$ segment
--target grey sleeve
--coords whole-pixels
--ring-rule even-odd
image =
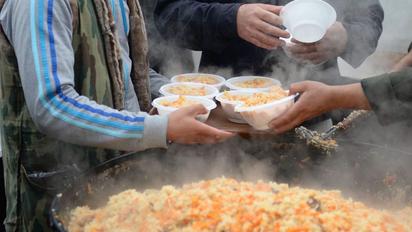
[[[149,70],[150,84],[150,88],[152,97],[155,98],[160,97],[161,95],[159,92],[160,88],[164,85],[170,83],[170,80],[164,76],[158,73],[152,69]]]
[[[365,94],[373,110],[376,114],[381,124],[385,125],[397,122],[407,121],[410,122],[412,121],[412,79],[412,67],[403,71],[394,73],[384,74],[380,76],[364,79],[361,82]]]
[[[365,59],[375,51],[382,32],[382,24],[384,17],[384,12],[380,3],[379,0],[346,0],[346,9],[342,16],[341,21],[348,33],[348,42],[346,50],[341,56],[341,57],[355,68],[361,65]]]
[[[152,116],[139,112],[118,111],[106,106],[97,103],[78,93],[74,88],[74,54],[72,46],[72,14],[68,0],[51,1],[51,5],[44,1],[22,0],[20,1],[8,1],[8,5],[2,11],[1,23],[14,48],[17,57],[22,84],[26,101],[30,114],[40,131],[45,134],[68,143],[86,146],[129,151],[136,151],[158,147],[166,147],[166,134],[168,117]]]

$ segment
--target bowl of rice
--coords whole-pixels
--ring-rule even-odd
[[[238,112],[247,123],[257,130],[269,130],[269,123],[274,119],[287,111],[291,107],[293,106],[295,99],[297,95],[288,96],[288,91],[284,90],[279,87],[273,87],[267,92],[261,92],[255,93],[245,101],[235,107],[235,112]]]
[[[226,87],[230,89],[231,90],[242,90],[251,91],[249,90],[258,91],[266,91],[275,86],[281,86],[281,84],[278,80],[271,78],[255,76],[243,76],[239,77],[235,77],[230,79],[226,81]]]
[[[186,73],[188,74],[183,74],[177,75],[171,78],[172,83],[180,82],[184,82],[197,83],[209,85],[213,86],[219,90],[223,87],[226,81],[226,79],[220,76],[211,74],[199,73]]]
[[[235,112],[235,110],[236,106],[240,105],[250,97],[253,96],[254,92],[242,91],[237,90],[239,91],[226,91],[216,96],[216,99],[220,104],[228,120],[235,123],[243,124],[247,124],[247,123],[243,118],[239,112]]]
[[[204,123],[209,117],[211,111],[217,107],[216,103],[212,100],[203,97],[185,96],[165,96],[156,99],[152,102],[152,106],[158,110],[159,115],[167,115],[181,108],[187,107],[199,104],[201,104],[209,111],[205,114],[196,116],[196,119]]]
[[[197,83],[187,83],[181,82],[183,83],[173,83],[167,84],[161,87],[159,91],[162,95],[167,96],[173,96],[177,95],[184,96],[191,96],[204,97],[210,99],[214,99],[215,96],[219,94],[219,90],[215,87],[210,85]]]

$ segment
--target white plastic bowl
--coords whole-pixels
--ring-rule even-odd
[[[212,100],[202,97],[185,96],[186,99],[198,102],[204,106],[208,111],[208,113],[201,115],[197,115],[196,119],[202,122],[205,122],[208,118],[210,114],[211,111],[217,107],[216,103]],[[152,102],[152,106],[156,108],[160,116],[161,115],[167,115],[179,109],[180,108],[171,107],[167,107],[162,105],[161,102],[166,100],[167,101],[173,101],[177,100],[180,96],[165,96],[163,97],[157,98]]]
[[[172,77],[171,80],[173,83],[180,82],[185,82],[183,81],[178,81],[179,77],[189,77],[204,76],[208,76],[217,80],[219,82],[216,84],[211,85],[213,86],[219,90],[219,92],[224,85],[226,81],[227,80],[223,77],[217,75],[201,73],[186,73],[188,74],[183,74],[177,75]]]
[[[282,18],[284,26],[289,30],[293,38],[301,42],[306,43],[313,43],[318,41],[322,39],[326,33],[327,29],[335,23],[337,18],[337,14],[335,10],[331,5],[324,1],[320,0],[295,0],[285,5],[280,13],[280,17]]]
[[[271,87],[276,86],[281,86],[281,82],[275,79],[271,78],[256,76],[242,76],[238,77],[235,77],[230,79],[226,81],[226,87],[230,89],[231,90],[235,90],[254,91],[266,91],[270,89]],[[267,87],[259,88],[245,88],[241,87],[235,85],[238,83],[253,80],[255,79],[262,79],[267,80],[269,84],[268,85]]]
[[[220,94],[216,96],[216,100],[220,103],[225,114],[228,120],[235,123],[246,124],[248,123],[242,118],[241,113],[235,112],[235,107],[242,104],[242,102],[236,101],[232,101],[225,99],[224,98],[224,93],[220,93]],[[228,92],[232,95],[245,96],[249,96],[253,95],[253,91],[248,92],[242,91],[226,91]]]
[[[239,112],[244,120],[250,125],[257,130],[269,130],[269,123],[274,119],[287,111],[291,107],[293,106],[295,99],[298,95],[293,95],[267,104],[257,106],[249,107],[243,107],[241,103],[235,107],[235,112]]]
[[[178,83],[173,83],[167,84],[161,87],[159,91],[163,96],[171,96],[180,95],[169,92],[170,88],[172,88],[178,86],[186,86],[199,89],[201,88],[205,88],[206,92],[207,95],[203,96],[197,96],[198,97],[204,97],[213,100],[215,96],[219,94],[219,90],[216,87],[209,85],[197,83],[193,83],[187,82],[188,83],[182,82]],[[195,96],[197,95],[185,95],[188,96]]]

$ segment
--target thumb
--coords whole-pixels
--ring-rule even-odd
[[[264,4],[263,3],[262,8],[272,13],[279,15],[283,7],[282,6],[278,6],[269,4]]]
[[[186,115],[194,117],[203,114],[205,114],[209,111],[201,104],[197,104],[195,105],[186,107],[182,109],[182,113],[183,111]]]

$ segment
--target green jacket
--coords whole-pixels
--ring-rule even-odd
[[[361,84],[373,110],[376,114],[381,124],[385,125],[397,122],[412,122],[412,67],[401,72],[385,74],[380,76],[362,80]]]

